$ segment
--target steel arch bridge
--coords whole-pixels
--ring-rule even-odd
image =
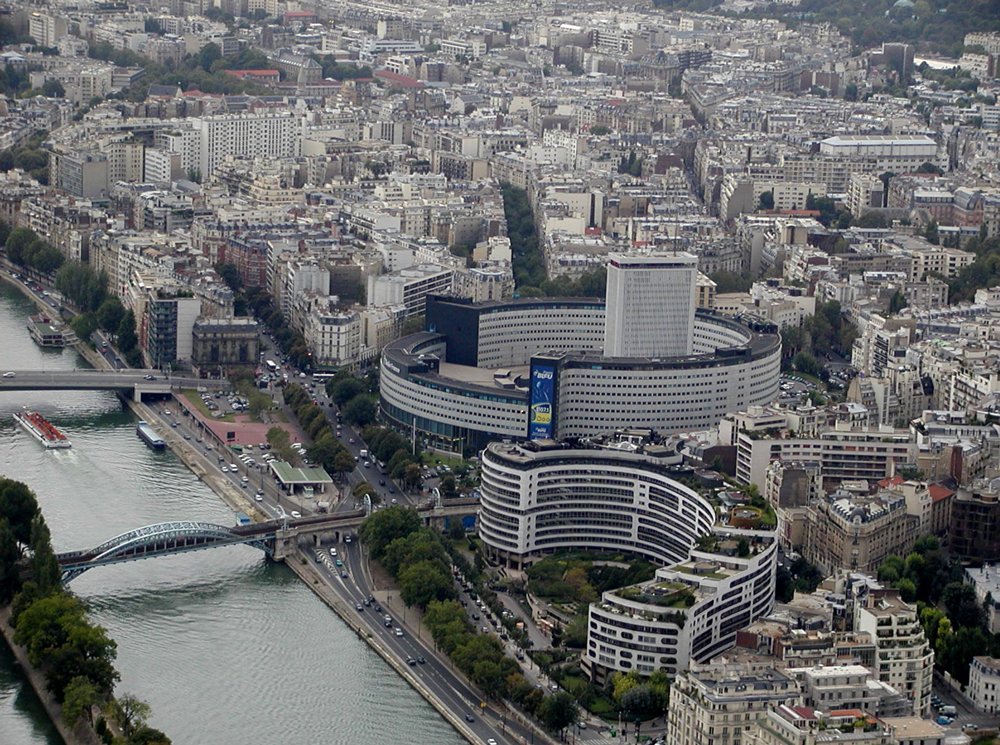
[[[274,523],[243,526],[232,528],[210,523],[193,521],[174,521],[142,527],[119,535],[92,549],[58,554],[57,559],[62,570],[62,582],[68,583],[90,568],[191,551],[229,545],[246,544],[261,549],[268,555],[272,555],[276,527]]]

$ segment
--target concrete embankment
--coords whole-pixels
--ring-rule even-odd
[[[66,745],[100,745],[101,741],[92,728],[81,720],[74,729],[67,727],[62,720],[62,707],[47,689],[44,675],[29,663],[26,650],[13,641],[14,632],[10,625],[11,610],[9,606],[0,609],[0,632],[15,656],[25,676],[36,693],[58,733]]]

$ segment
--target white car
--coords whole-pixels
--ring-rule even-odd
[[[11,371],[4,373],[2,377],[5,378],[12,378],[16,377],[16,373]]]
[[[293,518],[301,518],[301,513],[294,510],[290,512],[290,516]]]
[[[264,501],[263,500],[263,496],[259,493],[255,495],[255,501],[260,502]]]

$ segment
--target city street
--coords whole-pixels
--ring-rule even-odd
[[[469,727],[486,742],[492,738],[499,743],[534,743],[534,735],[528,728],[509,720],[507,712],[496,709],[494,705],[483,707],[484,699],[464,679],[447,659],[437,653],[427,631],[413,624],[414,614],[407,619],[407,613],[398,597],[389,602],[386,593],[374,591],[365,562],[364,552],[357,541],[338,544],[338,558],[345,562],[342,568],[330,567],[322,559],[322,555],[330,550],[326,547],[313,551],[315,567],[333,588],[352,606],[361,605],[359,615],[382,645],[405,661],[408,657],[426,660],[423,664],[418,662],[410,668],[429,689],[459,716],[465,717]],[[372,595],[384,606],[383,613],[364,605],[364,601]],[[384,613],[389,613],[393,619],[392,627],[385,627]],[[340,568],[348,575],[345,579],[337,573]],[[396,628],[402,629],[403,636],[396,635]]]

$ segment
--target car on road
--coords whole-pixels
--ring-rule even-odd
[[[396,627],[394,631],[396,637],[403,637],[404,633],[402,629],[398,627]]]
[[[465,714],[465,720],[470,723],[472,723],[475,721],[474,717],[470,714]]]
[[[361,603],[357,603],[356,606],[356,610],[360,612],[363,612],[363,607]]]
[[[979,726],[974,723],[967,723],[962,726],[962,732],[974,732],[978,730]]]
[[[426,661],[422,656],[418,656],[417,658],[417,662],[420,664],[424,664],[427,662]]]
[[[220,470],[225,473],[228,473],[229,471],[229,467],[226,465],[224,465],[220,467]]]
[[[337,567],[341,567],[344,565],[343,564],[342,560],[338,558],[335,563]]]
[[[490,738],[490,739],[487,740],[487,745],[497,745],[497,743],[495,739]]]
[[[354,438],[350,438],[349,441],[350,444],[354,444],[355,442]]]
[[[412,656],[408,656],[410,657],[407,657],[406,661],[409,666],[416,666],[417,662]]]
[[[341,573],[341,577],[345,579],[349,578],[348,577],[348,573],[346,571],[342,571]]]
[[[255,495],[255,501],[260,502],[264,501],[263,500],[263,496],[260,492]]]
[[[938,725],[946,726],[951,724],[953,720],[949,717],[944,716],[940,716],[935,720]]]
[[[382,608],[381,605],[376,603],[374,606],[374,610],[378,613],[382,612]]]
[[[294,510],[290,512],[290,516],[293,518],[298,519],[296,518],[301,518],[301,513],[297,511]]]
[[[186,433],[183,435],[185,440],[189,440],[191,439],[191,435]]]

